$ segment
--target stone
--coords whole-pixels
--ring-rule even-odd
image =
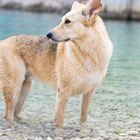
[[[23,0],[0,0],[0,7],[4,8],[13,9],[26,10],[42,12],[54,12],[65,13],[71,9],[72,4],[75,0],[38,0]],[[108,18],[115,18],[132,19],[140,19],[140,0],[119,0],[115,1],[111,0],[102,0],[103,5],[104,9],[104,12],[102,12],[101,16]],[[78,0],[82,2],[88,1],[86,0]]]
[[[54,140],[50,137],[48,137],[47,140]]]

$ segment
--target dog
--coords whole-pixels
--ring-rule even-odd
[[[47,33],[47,37],[40,37],[29,35],[21,35],[13,36],[7,39],[0,42],[0,86],[5,98],[6,107],[5,118],[6,120],[11,121],[19,117],[20,112],[30,89],[33,77],[49,85],[57,91],[56,100],[55,127],[62,127],[64,120],[64,114],[67,102],[70,96],[77,95],[82,95],[81,120],[82,124],[86,123],[90,104],[92,97],[99,86],[103,80],[106,74],[107,70],[112,54],[113,50],[113,46],[111,41],[108,35],[104,24],[102,20],[98,14],[99,14],[102,9],[102,5],[100,0],[91,0],[86,4],[82,4],[78,2],[74,2],[72,6],[71,11],[64,15],[60,24]]]

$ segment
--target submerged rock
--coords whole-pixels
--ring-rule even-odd
[[[52,138],[48,137],[47,140],[54,140]]]
[[[0,0],[0,6],[1,8],[12,9],[26,10],[40,12],[51,12],[66,13],[70,8],[72,4],[75,0],[29,0],[31,1],[27,0]],[[119,0],[115,1],[111,0],[102,0],[102,2],[104,6],[104,11],[102,14],[103,17],[107,18],[111,18],[128,19],[140,19],[140,0]],[[86,0],[77,0],[81,2],[86,2]]]

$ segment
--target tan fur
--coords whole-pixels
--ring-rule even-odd
[[[58,43],[58,45],[52,43],[46,38],[27,35],[23,35],[11,37],[5,40],[0,42],[0,84],[3,91],[5,97],[6,107],[6,111],[5,118],[8,120],[12,120],[19,115],[19,114],[31,85],[32,76],[43,82],[51,86],[57,90],[55,123],[56,127],[61,127],[63,124],[65,108],[69,97],[73,95],[82,95],[81,122],[82,123],[86,122],[88,114],[90,104],[93,94],[102,81],[106,73],[107,69],[112,53],[112,44],[109,38],[105,28],[102,20],[99,16],[95,15],[82,15],[84,10],[87,10],[89,8],[89,4],[84,6],[82,5],[76,9],[74,8],[62,18],[62,22],[57,27],[52,30],[53,36],[57,41],[61,41],[70,37],[70,41]],[[73,21],[68,25],[65,25],[64,22],[67,18]]]
[[[49,42],[47,38],[40,37],[28,35],[17,35],[19,36],[14,36],[0,42],[0,87],[2,91],[4,94],[6,106],[6,111],[5,118],[8,120],[14,120],[14,114],[17,118],[19,113],[22,107],[25,99],[30,89],[31,85],[32,77],[34,77],[50,85],[51,86],[56,87],[55,68],[56,49],[56,45]]]

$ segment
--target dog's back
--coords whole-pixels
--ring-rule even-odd
[[[52,44],[46,37],[41,37],[29,35],[16,35],[18,36],[13,36],[3,41],[1,41],[0,46],[0,73],[5,73],[6,73],[6,70],[10,75],[10,69],[17,66],[15,65],[17,61],[16,59],[21,60],[25,67],[25,73],[29,72],[38,79],[41,80],[41,81],[52,85],[53,84],[54,85],[55,76],[54,73],[54,69],[56,53],[56,44]],[[0,77],[0,79],[2,79],[6,77],[6,75],[4,74],[4,76]],[[16,76],[17,73],[16,72],[11,70],[14,74]],[[20,61],[19,65],[21,63]]]

